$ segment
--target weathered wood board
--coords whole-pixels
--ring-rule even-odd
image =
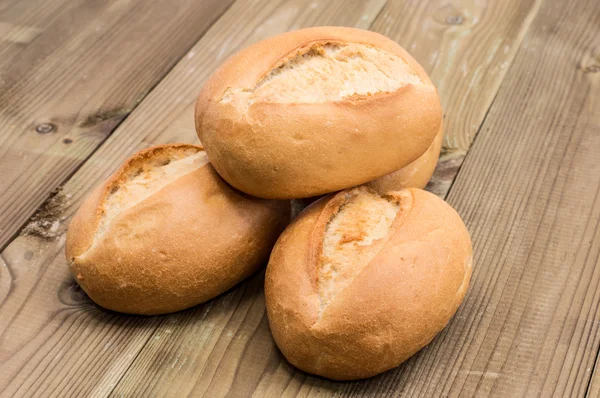
[[[176,5],[170,2],[134,0],[89,1],[83,0],[26,0],[22,1],[4,1],[0,7],[0,171],[0,248],[4,248],[34,212],[91,154],[227,8],[234,0],[178,0]],[[53,234],[53,225],[39,225],[34,231]]]
[[[248,396],[446,396],[525,395],[594,396],[600,389],[597,375],[587,389],[600,345],[598,303],[600,239],[598,235],[600,170],[596,154],[600,149],[598,91],[600,11],[593,0],[577,0],[567,5],[557,0],[489,2],[468,1],[444,2],[365,1],[237,1],[213,26],[107,140],[90,157],[28,225],[49,222],[52,229],[48,239],[23,233],[6,248],[0,257],[0,396],[157,396],[161,395]],[[467,157],[448,199],[466,220],[475,242],[476,268],[469,297],[449,326],[432,344],[398,369],[361,382],[334,383],[298,372],[283,359],[269,335],[262,290],[262,272],[211,302],[170,316],[146,318],[120,315],[99,309],[80,291],[68,273],[63,255],[65,226],[84,196],[134,151],[154,143],[196,140],[193,125],[193,101],[204,80],[230,53],[261,38],[295,28],[324,24],[351,25],[381,31],[407,48],[424,65],[440,89],[446,117],[446,152],[430,188],[444,197],[466,153]],[[7,36],[12,42],[27,41],[37,33],[21,29]],[[476,133],[480,132],[473,148],[467,152]],[[0,22],[0,36],[8,29]]]

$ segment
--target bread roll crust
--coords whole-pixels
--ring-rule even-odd
[[[319,296],[318,263],[326,226],[338,212],[343,211],[343,195],[362,195],[369,191],[364,186],[323,198],[309,206],[283,233],[274,248],[266,271],[265,292],[267,312],[272,333],[278,346],[290,363],[307,372],[337,380],[348,380],[369,377],[397,366],[431,341],[436,334],[441,331],[458,308],[467,290],[472,269],[471,264],[472,249],[469,234],[460,218],[452,208],[433,194],[417,189],[410,189],[389,193],[388,197],[399,202],[400,208],[380,249],[372,260],[322,309]]]
[[[394,42],[379,34],[352,28],[330,27],[319,27],[290,32],[260,42],[241,51],[226,61],[205,85],[196,103],[196,129],[214,167],[231,185],[252,195],[268,198],[295,198],[315,196],[367,182],[405,166],[417,159],[431,144],[441,124],[441,108],[437,91],[421,67],[407,52]],[[421,80],[422,84],[406,84],[394,91],[377,92],[371,95],[351,95],[340,100],[323,102],[316,98],[314,102],[275,102],[252,97],[259,82],[281,64],[315,45],[329,43],[366,45],[400,58]]]
[[[92,300],[105,308],[125,313],[144,314],[157,314],[177,311],[201,303],[218,295],[250,275],[266,262],[272,245],[289,220],[289,202],[252,198],[229,187],[208,163],[172,181],[150,196],[117,214],[101,234],[98,230],[111,187],[122,184],[125,173],[133,163],[166,152],[201,147],[183,144],[157,146],[140,152],[131,158],[110,178],[95,190],[83,204],[72,221],[67,234],[66,253],[71,271],[77,281]]]
[[[398,170],[364,184],[368,187],[382,194],[391,191],[395,191],[407,188],[425,188],[433,175],[438,162],[443,142],[444,131],[442,123],[436,136],[433,142],[427,150],[417,159],[408,165]]]

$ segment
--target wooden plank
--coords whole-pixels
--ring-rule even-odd
[[[51,191],[64,182],[130,112],[198,39],[217,17],[224,12],[233,0],[180,0],[175,3],[134,0],[89,1],[81,0],[33,0],[29,1],[4,1],[0,10],[0,170],[0,248],[4,247],[32,214],[48,197]],[[53,236],[55,232],[41,225],[37,230],[38,234]]]
[[[444,377],[431,377],[437,375],[439,371],[443,375],[445,372],[454,372],[453,367],[444,362],[445,357],[442,352],[434,351],[434,355],[429,352],[435,349],[435,344],[441,345],[440,340],[447,338],[448,331],[422,354],[411,361],[396,373],[392,372],[375,379],[357,383],[346,384],[332,383],[309,377],[300,373],[293,373],[293,369],[283,361],[268,336],[268,329],[265,322],[264,311],[258,317],[256,308],[260,308],[262,300],[260,289],[261,279],[260,275],[240,288],[223,297],[223,307],[214,308],[206,306],[180,314],[183,318],[182,323],[187,323],[184,325],[178,324],[176,316],[164,317],[174,324],[173,328],[165,326],[166,320],[152,337],[154,340],[158,336],[159,343],[148,345],[148,352],[145,351],[140,354],[131,370],[130,375],[138,374],[139,378],[133,376],[133,380],[127,380],[115,392],[129,391],[124,386],[137,382],[140,384],[154,380],[152,377],[161,377],[159,366],[170,363],[173,367],[177,367],[182,363],[180,371],[189,378],[196,378],[198,381],[194,388],[199,388],[199,390],[194,390],[200,392],[208,388],[211,392],[221,381],[225,382],[225,386],[220,388],[226,389],[231,385],[230,391],[241,392],[245,390],[235,390],[241,387],[233,382],[227,383],[227,381],[232,379],[232,374],[245,380],[251,380],[257,384],[257,395],[271,393],[276,395],[280,392],[283,385],[285,394],[295,395],[297,392],[299,395],[312,395],[320,392],[344,392],[348,394],[357,394],[360,393],[383,394],[392,390],[396,385],[404,385],[406,380],[413,380],[412,376],[404,376],[407,371],[409,375],[411,371],[419,375],[417,383],[404,390],[416,395],[429,385],[437,386],[436,381]],[[505,218],[507,210],[499,216],[498,209],[506,209],[503,202],[501,202],[502,196],[498,193],[507,192],[519,195],[514,205],[522,205],[521,208],[512,208],[508,215],[513,217],[510,220],[515,223],[515,220],[523,215],[528,215],[530,217],[518,224],[520,228],[516,236],[505,224],[505,230],[499,232],[501,236],[483,235],[481,238],[484,242],[476,251],[482,250],[481,247],[492,253],[486,253],[486,256],[504,256],[503,261],[495,261],[492,268],[494,272],[489,272],[486,277],[479,277],[488,285],[481,287],[484,291],[486,288],[492,289],[492,292],[479,293],[484,295],[470,301],[467,304],[472,303],[471,305],[490,302],[491,298],[497,298],[498,295],[502,296],[506,291],[508,296],[491,307],[492,311],[497,311],[500,315],[477,314],[476,316],[507,316],[507,312],[504,312],[504,304],[511,301],[514,296],[519,298],[519,301],[515,307],[510,307],[512,312],[517,311],[517,315],[510,315],[517,317],[524,312],[518,313],[521,310],[521,304],[523,307],[529,306],[529,312],[526,315],[537,315],[531,308],[535,310],[535,296],[532,300],[534,304],[520,302],[520,297],[525,294],[519,288],[524,289],[520,277],[522,274],[529,277],[524,287],[533,289],[535,285],[530,279],[536,278],[539,272],[544,276],[543,270],[540,270],[540,265],[534,262],[533,271],[529,269],[532,257],[535,260],[535,256],[540,256],[539,246],[529,254],[529,259],[523,260],[525,258],[524,249],[520,249],[520,252],[511,256],[505,252],[493,253],[493,248],[502,247],[507,240],[509,243],[534,247],[533,239],[528,236],[535,236],[535,231],[553,222],[546,219],[541,221],[534,218],[540,216],[540,212],[544,211],[543,215],[547,217],[547,208],[541,210],[537,206],[539,201],[537,202],[534,199],[532,203],[521,200],[528,197],[526,190],[528,181],[537,181],[537,185],[531,188],[534,198],[541,198],[540,200],[560,199],[563,190],[558,193],[554,190],[561,188],[552,188],[551,191],[542,189],[548,185],[548,181],[552,182],[557,180],[565,185],[569,172],[576,173],[578,168],[560,169],[558,174],[551,174],[552,170],[543,169],[550,174],[537,174],[540,169],[540,163],[526,163],[527,171],[531,173],[530,180],[522,181],[520,185],[514,183],[520,180],[514,180],[518,174],[515,171],[521,171],[523,164],[519,164],[521,167],[510,167],[511,174],[501,174],[508,173],[507,165],[503,163],[500,167],[497,166],[485,169],[485,164],[482,160],[472,167],[475,169],[484,169],[485,175],[479,175],[480,180],[486,181],[488,185],[477,185],[479,192],[485,192],[487,196],[481,199],[484,204],[477,203],[475,209],[467,210],[474,212],[473,221],[469,221],[470,228],[478,227],[479,218],[492,217],[496,218],[485,219],[486,228],[481,227],[480,231],[495,231],[496,225],[503,225],[504,224],[496,222]],[[582,308],[574,308],[572,311],[589,310],[593,320],[590,322],[571,317],[571,322],[577,324],[574,330],[562,327],[561,331],[549,333],[550,343],[543,339],[545,348],[550,347],[553,348],[554,339],[559,338],[559,346],[562,341],[562,348],[559,349],[568,351],[565,357],[568,361],[550,361],[550,362],[559,366],[566,363],[566,367],[573,372],[561,372],[550,375],[548,383],[543,386],[546,390],[541,390],[546,393],[549,389],[556,388],[557,395],[561,395],[560,392],[569,391],[571,387],[574,395],[580,395],[585,389],[577,388],[573,390],[573,386],[581,386],[579,382],[587,379],[585,371],[589,367],[572,365],[578,361],[578,363],[593,363],[593,354],[590,362],[590,353],[593,353],[585,343],[582,347],[568,346],[564,343],[572,337],[578,339],[581,333],[581,340],[574,340],[584,342],[585,336],[590,337],[589,345],[597,345],[593,338],[597,334],[593,328],[590,333],[589,324],[596,325],[595,304],[597,300],[590,292],[597,291],[595,283],[597,276],[589,271],[596,269],[592,266],[596,260],[593,255],[598,248],[596,235],[589,238],[593,244],[589,250],[592,254],[588,258],[593,262],[584,264],[586,273],[574,274],[573,278],[581,278],[581,275],[584,275],[583,279],[587,277],[591,281],[588,290],[583,290],[584,286],[578,286],[580,290],[572,291],[575,288],[570,284],[562,291],[567,297],[574,297],[574,300],[565,300],[563,305],[569,304],[571,301],[583,302]],[[519,101],[517,104],[512,104],[512,98],[507,94],[506,96],[509,100],[505,99],[505,107],[513,110],[515,125],[518,121],[519,125],[516,127],[513,124],[511,140],[515,141],[515,138],[523,138],[524,133],[536,128],[541,118],[535,117],[538,113],[543,116],[546,114],[561,115],[562,106],[552,106],[541,110],[535,107],[533,117],[535,120],[526,119],[530,123],[525,125],[525,128],[521,127],[522,120],[520,118],[523,109],[526,108],[528,102],[533,102],[530,92],[528,97],[524,95],[518,99]],[[588,79],[593,79],[594,77],[589,75],[598,68],[594,68],[594,54],[584,54],[581,61],[571,59],[577,55],[576,50],[568,51],[564,47],[569,45],[568,37],[555,38],[555,46],[545,50],[555,55],[566,53],[567,60],[572,66],[580,63],[582,69],[578,73],[586,71],[584,75]],[[148,141],[173,140],[191,136],[193,132],[189,131],[186,123],[184,122],[180,125],[180,116],[175,116],[175,118],[156,130],[148,136]],[[537,137],[537,140],[544,149],[553,148],[554,157],[548,160],[538,154],[537,160],[542,161],[542,166],[551,166],[557,168],[560,165],[560,157],[557,155],[565,151],[565,138],[555,137],[546,141]],[[511,383],[502,380],[502,373],[497,372],[494,374],[494,371],[478,370],[477,368],[468,368],[465,375],[456,370],[456,373],[472,383],[475,377],[475,383]],[[503,141],[487,144],[488,146],[494,149],[488,149],[484,156],[479,157],[487,160],[493,164],[492,160],[497,162],[515,161],[508,158],[499,158],[499,149],[504,147],[501,144]],[[526,85],[529,83],[526,78],[548,70],[543,65],[537,65],[535,70],[527,70],[524,76],[512,78],[523,80],[520,82],[521,94],[527,94]],[[552,86],[555,82],[553,80],[551,85],[546,80],[539,84],[544,88],[553,90],[554,97],[561,97],[562,93],[570,91],[561,86],[556,88],[544,86]],[[516,260],[526,261],[525,264],[516,262],[518,265],[516,268],[510,269],[510,272],[499,273],[505,264],[512,266]],[[574,155],[571,153],[570,158],[579,162],[582,149],[578,145],[576,149],[571,148],[571,152],[578,152]],[[546,232],[548,239],[552,243],[566,233],[561,229],[559,232],[560,235],[552,237],[550,228]],[[505,121],[503,117],[504,110],[496,113],[496,125],[504,126]],[[537,55],[532,49],[543,47],[543,40],[536,39],[529,50],[533,55]],[[454,380],[451,386],[444,386],[442,392],[448,391],[448,394],[453,395],[456,394],[457,387],[454,387]],[[491,337],[480,337],[480,340],[498,337],[500,329],[494,331],[493,324],[490,320],[485,326],[491,325],[491,333],[498,333]],[[559,117],[553,126],[559,126],[560,128],[573,127],[560,122],[564,121]],[[561,208],[556,207],[548,209],[551,218],[553,214],[560,214]],[[485,355],[487,352],[470,354],[477,355],[480,360],[489,360],[489,355]],[[548,22],[550,33],[545,32],[547,35],[555,34],[555,30],[559,29],[553,27],[552,20]],[[558,9],[553,17],[558,18],[559,12],[569,17],[573,13]],[[494,389],[489,390],[491,392],[519,393],[505,388],[499,390]],[[585,233],[589,237],[594,231],[594,223],[591,223]],[[443,343],[443,346],[451,345],[460,349],[461,344],[452,344],[454,340],[450,339],[449,342]],[[593,222],[594,217],[597,220],[597,205],[590,212]],[[574,129],[589,128],[588,124],[581,122]],[[583,161],[589,163],[590,152],[583,153]],[[449,330],[454,330],[454,323],[465,322],[459,315]],[[531,393],[536,393],[536,384],[541,382],[532,377],[534,381]],[[210,320],[205,322],[192,314],[198,313]],[[527,365],[531,365],[532,355],[529,352],[525,362]],[[460,391],[466,395],[475,388],[472,386]],[[551,251],[549,259],[555,261],[557,251]],[[562,320],[560,312],[551,320],[561,322]],[[184,115],[189,112],[189,104],[186,107],[176,109],[179,110],[186,108],[180,115]],[[422,366],[420,357],[424,357],[431,361]],[[561,218],[571,218],[572,214],[568,214],[566,217],[564,208],[562,210]],[[597,141],[587,142],[592,149],[599,143]],[[428,366],[428,369],[435,369],[431,373],[423,372],[423,367]],[[476,391],[479,394],[484,395],[488,392],[485,388]],[[517,383],[518,388],[527,388],[527,383]],[[104,157],[97,158],[100,159],[112,159],[106,154],[109,152],[108,146]],[[590,171],[592,177],[598,176],[597,169]],[[536,316],[524,316],[526,323]],[[221,303],[221,299],[212,301],[212,306]],[[552,382],[552,377],[557,376],[558,384],[556,385]],[[464,173],[471,169],[468,162],[464,169]],[[573,106],[570,108],[569,115],[574,118]],[[521,155],[530,151],[526,148],[519,152]],[[214,340],[207,343],[202,342],[201,338]],[[512,331],[512,335],[518,336],[520,330]],[[563,70],[555,65],[561,65],[557,62],[552,65],[560,71]],[[465,207],[474,203],[469,198]],[[473,329],[469,333],[480,330],[471,324]],[[463,343],[469,334],[458,340]],[[541,175],[544,178],[540,182],[535,179]],[[522,369],[517,369],[516,373],[527,374],[527,372],[521,372]],[[584,194],[581,200],[590,199],[588,194],[587,197]],[[564,336],[561,334],[557,337],[556,334],[566,330]],[[590,18],[597,18],[590,10],[588,13],[592,15]],[[477,281],[474,281],[473,291],[476,289]],[[398,379],[385,379],[396,375]],[[460,180],[454,189],[457,190],[460,185]],[[540,228],[533,228],[530,224],[540,226]],[[565,250],[564,244],[557,249]],[[182,381],[178,379],[173,379],[174,383]],[[567,104],[572,105],[573,101],[566,101]],[[492,121],[494,113],[490,113],[490,118]],[[240,363],[240,352],[242,355],[243,361]],[[572,200],[573,194],[566,195]],[[549,361],[547,357],[544,363],[547,365]],[[530,57],[522,63],[531,61]],[[562,143],[563,147],[557,146],[557,143]],[[110,147],[110,149],[116,149],[116,145]],[[489,177],[495,177],[496,179],[504,179],[499,181]],[[170,337],[178,333],[179,337]],[[174,126],[178,128],[174,131],[171,130]],[[572,253],[567,253],[567,260]],[[585,91],[585,90],[577,90],[577,87],[574,88],[575,91]],[[234,310],[237,305],[241,309]],[[431,387],[434,391],[431,395],[438,391]],[[545,126],[539,127],[545,131]],[[117,141],[125,144],[127,141]],[[198,328],[208,328],[200,331]],[[484,296],[489,293],[492,297]],[[181,355],[178,357],[174,354],[179,353]],[[545,365],[542,365],[541,370],[543,371]],[[575,258],[575,262],[582,260]],[[509,150],[504,151],[506,153],[511,153]],[[560,45],[556,46],[556,40]],[[574,279],[568,282],[572,284]],[[562,354],[550,354],[554,356]],[[193,364],[190,365],[190,361],[193,360]],[[481,139],[477,142],[479,146]],[[568,374],[570,378],[563,375]],[[455,350],[453,353],[458,356]],[[261,364],[268,364],[261,367]],[[560,387],[561,384],[567,387]],[[533,118],[530,114],[528,118]],[[493,261],[495,257],[490,257]],[[201,344],[201,348],[196,347]],[[539,370],[537,368],[533,374]],[[427,391],[423,395],[427,396]],[[592,125],[593,128],[598,124]],[[556,303],[556,297],[553,298]],[[206,315],[200,309],[206,312]],[[223,380],[221,374],[224,374]]]
[[[446,194],[492,102],[531,21],[539,8],[541,1],[482,2],[474,0],[462,0],[453,2],[437,1],[422,2],[408,5],[403,1],[393,1],[388,3],[371,28],[390,37],[409,50],[427,71],[439,90],[444,111],[445,138],[440,161],[428,189],[442,197]],[[403,21],[417,21],[426,23],[398,23],[399,18]]]
[[[69,275],[64,257],[64,233],[68,221],[85,195],[133,152],[154,142],[190,141],[196,139],[190,110],[204,80],[226,57],[237,49],[259,39],[284,31],[312,24],[336,24],[368,27],[384,4],[383,0],[357,1],[347,10],[348,2],[338,1],[316,3],[305,0],[280,1],[264,0],[248,0],[235,3],[164,80],[106,142],[43,207],[18,237],[2,253],[3,262],[0,266],[0,361],[0,396],[105,395],[110,392],[150,338],[159,340],[162,333],[168,335],[168,325],[178,316],[189,315],[192,311],[165,317],[131,317],[105,311],[92,304]],[[243,289],[231,292],[234,297],[228,301],[227,295],[207,307],[217,306],[217,310],[204,316],[213,321],[219,330],[229,315],[239,320],[239,314],[231,304]],[[55,239],[43,239],[36,231],[39,225],[46,226],[56,235]],[[162,322],[166,328],[153,336],[156,326]],[[211,328],[200,319],[192,319],[200,327]]]
[[[253,393],[258,397],[266,396],[326,394],[348,391],[366,382],[348,383],[332,383],[305,375],[287,364],[273,343],[265,316],[261,274],[226,295],[195,309],[168,317],[169,321],[163,321],[113,393],[116,396],[145,395],[160,395],[167,392],[185,394],[213,396],[247,396]],[[490,53],[478,52],[482,68],[493,68],[490,59],[510,63],[523,36],[519,29],[526,30],[532,14],[538,11],[537,2],[530,2],[528,8],[515,7],[505,2],[493,2],[486,11],[478,10],[479,15],[501,15],[509,20],[484,19],[486,31],[477,31],[477,36],[464,34],[459,42],[449,47],[470,49],[469,42],[479,42],[481,36],[510,35],[508,51],[503,48],[491,48]],[[192,108],[188,107],[178,117],[173,111],[174,119],[165,121],[165,125],[149,136],[148,142],[156,143],[194,136]],[[394,6],[393,12],[403,16],[401,20],[412,26],[424,26],[435,17],[435,8],[423,13],[421,4],[410,3],[401,8]],[[412,38],[420,45],[439,46],[444,40],[429,41],[430,34],[421,31]],[[482,107],[480,113],[484,114],[491,101],[480,101],[472,97],[471,106]],[[392,392],[397,385],[374,387],[373,391]],[[464,57],[452,55],[446,62],[450,63],[462,61]],[[505,76],[504,72],[490,74],[491,78],[500,80]],[[464,81],[468,81],[478,69],[469,69]],[[143,105],[153,107],[150,97]],[[489,88],[478,92],[490,96]],[[378,19],[390,12],[384,8]],[[499,82],[492,84],[488,81],[488,86],[498,88]],[[508,9],[513,12],[502,12],[495,7]],[[440,28],[430,23],[435,33]],[[400,27],[396,35],[401,36],[403,31]],[[451,74],[446,79],[456,79]],[[378,22],[380,26],[387,26],[382,22]],[[445,66],[453,71],[457,68]],[[428,47],[433,51],[438,47]]]
[[[432,80],[439,90],[444,111],[445,140],[444,145],[445,149],[466,153],[494,97],[527,30],[542,1],[506,2],[499,4],[485,4],[472,0],[461,0],[450,3],[443,1],[422,2],[417,5],[408,5],[403,1],[390,1],[370,28],[393,39],[408,50],[428,72]],[[477,107],[472,104],[474,100],[481,102]],[[412,23],[397,23],[403,21],[416,21]]]
[[[104,390],[116,384],[120,376],[129,366],[141,344],[150,337],[153,324],[157,324],[158,319],[125,317],[94,307],[70,276],[64,260],[63,245],[27,238],[15,240],[3,254],[4,264],[0,270],[0,286],[9,286],[9,295],[0,305],[0,360],[2,367],[0,374],[0,397],[67,396],[88,396],[103,395]],[[49,250],[54,254],[41,260],[35,253]]]
[[[464,218],[473,236],[475,261],[472,285],[466,301],[450,325],[428,348],[411,360],[396,373],[382,376],[344,390],[349,396],[388,390],[397,385],[396,394],[414,397],[447,396],[544,396],[572,397],[584,395],[600,342],[600,266],[600,164],[597,157],[600,144],[600,83],[597,72],[600,31],[600,10],[594,0],[580,0],[567,3],[555,0],[544,3],[452,188],[448,200]]]
[[[596,361],[594,365],[591,379],[587,390],[586,397],[592,398],[600,396],[600,370],[598,367],[600,364],[600,355],[596,356]]]

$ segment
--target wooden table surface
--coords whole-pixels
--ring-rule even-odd
[[[424,397],[456,396],[549,397],[600,396],[600,171],[600,3],[596,0],[173,0],[0,0],[0,397],[170,396],[239,397],[387,396]],[[134,151],[157,143],[197,141],[193,125],[193,103],[205,79],[233,52],[258,40],[286,31],[314,25],[345,25],[374,30],[388,36],[410,51],[429,73],[441,94],[447,135],[441,160],[429,189],[443,197],[460,212],[473,237],[475,258],[472,284],[464,303],[445,330],[427,347],[398,368],[371,379],[354,382],[333,382],[300,372],[286,362],[272,341],[265,313],[262,272],[206,304],[173,315],[152,317],[124,316],[95,306],[71,278],[64,256],[65,228],[84,197]]]

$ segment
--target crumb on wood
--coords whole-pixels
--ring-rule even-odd
[[[51,240],[57,238],[64,232],[62,224],[64,218],[63,214],[68,200],[68,196],[64,194],[60,188],[53,190],[50,197],[44,204],[32,217],[29,222],[22,231],[22,235],[35,236],[47,240]]]

